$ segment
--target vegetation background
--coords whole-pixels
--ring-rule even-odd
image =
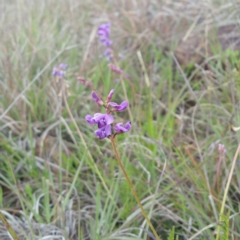
[[[98,141],[94,135],[93,130],[84,119],[85,115],[100,111],[91,98],[91,91],[76,79],[81,76],[93,84],[98,93],[105,97],[111,88],[115,89],[114,101],[119,102],[125,99],[121,83],[114,80],[118,78],[108,67],[108,62],[102,56],[103,48],[98,41],[96,32],[99,25],[111,21],[111,37],[119,65],[130,78],[124,81],[130,106],[128,111],[117,117],[125,122],[132,118],[132,128],[130,132],[117,138],[117,145],[124,165],[151,220],[162,239],[167,239],[171,230],[175,228],[175,239],[214,239],[219,221],[219,214],[230,171],[239,141],[240,111],[240,62],[239,58],[240,40],[240,2],[236,0],[206,0],[202,1],[184,0],[179,1],[169,0],[87,0],[83,1],[67,0],[43,0],[39,1],[23,0],[0,0],[0,7],[0,203],[0,209],[21,239],[128,240],[151,239],[148,227],[117,163],[109,140]],[[231,179],[223,218],[221,239],[240,239],[240,184],[239,163],[237,159]],[[69,93],[66,106],[52,75],[52,68],[62,62],[69,65],[66,77]],[[0,222],[0,239],[11,239],[4,226]],[[79,134],[69,113],[68,105],[83,138]],[[219,152],[218,147],[220,143],[226,147],[226,154]]]

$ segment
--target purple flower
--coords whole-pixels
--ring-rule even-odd
[[[102,42],[104,46],[108,47],[112,45],[112,41],[108,38],[103,36],[104,37],[100,37],[100,41]]]
[[[59,71],[58,68],[54,67],[52,71],[52,75],[54,76],[58,76]]]
[[[102,99],[101,101],[95,92],[92,92],[92,97],[94,101],[98,104],[103,105]]]
[[[57,76],[61,78],[64,78],[65,76],[65,72],[60,70],[59,69],[55,67],[52,72],[52,73],[53,76]]]
[[[90,115],[86,115],[86,118],[85,116],[86,121],[90,124],[98,124],[98,128],[101,128],[111,124],[115,121],[114,120],[113,116],[108,114],[96,113],[93,117]]]
[[[113,102],[109,102],[108,106],[109,105],[111,106],[114,107],[114,111],[122,112],[123,111],[127,108],[128,104],[128,102],[127,101],[123,101],[119,106],[117,103]]]
[[[100,41],[102,42],[104,46],[108,47],[112,45],[112,41],[109,39],[110,31],[110,23],[105,23],[107,24],[103,24],[98,27],[98,36],[100,37]]]
[[[112,46],[112,42],[109,37],[110,35],[110,23],[106,23],[101,25],[98,27],[98,33],[97,31],[100,41],[101,41],[103,45],[107,47],[108,48],[104,51],[103,56],[107,57],[107,60],[110,61],[113,57],[113,53],[111,49],[110,48],[111,44]]]
[[[107,102],[110,102],[114,93],[114,89],[112,89],[109,93],[107,98]]]
[[[62,63],[57,66],[59,67],[54,67],[52,73],[53,76],[58,76],[60,78],[64,78],[66,74],[65,71],[62,70],[66,70],[68,67],[68,65],[63,63]]]
[[[69,67],[67,66],[69,65],[63,63],[59,64],[59,68],[63,70],[65,70]]]
[[[95,131],[95,135],[99,137],[99,139],[102,139],[111,135],[112,134],[111,129],[111,125],[107,125],[103,127],[98,129],[98,130]]]
[[[115,132],[119,134],[122,133],[124,133],[130,130],[131,128],[131,122],[127,122],[124,127],[123,124],[124,123],[117,123],[114,128]]]
[[[113,58],[113,54],[111,49],[109,48],[108,48],[104,51],[103,56],[108,58],[106,59],[109,61]]]
[[[90,124],[97,124],[96,120],[94,119],[95,118],[90,115],[86,115],[85,118],[86,121]],[[94,117],[96,115],[95,113]],[[98,113],[97,112],[97,114],[98,114]]]
[[[110,23],[101,24],[98,28],[98,35],[101,36],[103,35],[108,37],[110,34],[110,29],[111,23],[109,22]]]

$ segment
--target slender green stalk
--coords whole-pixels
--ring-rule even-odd
[[[219,221],[221,221],[222,215],[223,215],[226,201],[229,189],[233,174],[237,159],[238,155],[240,151],[240,144],[239,144],[233,160],[232,166],[230,171],[228,179],[224,193],[224,198],[223,196],[222,204],[219,216]],[[219,222],[217,230],[216,240],[219,240],[221,228],[220,222]]]
[[[116,156],[118,163],[120,166],[128,183],[135,198],[142,212],[153,233],[156,238],[156,240],[161,240],[151,222],[142,205],[134,188],[131,182],[120,159],[120,157],[115,144],[114,140],[114,136],[112,136],[110,137],[112,145],[114,152]]]
[[[2,221],[7,230],[11,236],[14,240],[20,240],[15,232],[11,226],[8,222],[7,220],[2,213],[1,211],[0,214],[0,218]]]

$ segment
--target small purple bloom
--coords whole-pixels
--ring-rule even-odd
[[[117,123],[114,128],[115,132],[119,134],[120,133],[124,133],[130,130],[131,128],[131,122],[127,122],[124,127],[123,124],[124,123]]]
[[[64,78],[66,74],[64,73],[66,72],[62,71],[55,67],[52,72],[53,77],[54,76],[57,76],[61,78]]]
[[[63,70],[65,70],[69,67],[67,66],[69,65],[63,63],[59,64],[59,68]]]
[[[94,119],[95,118],[90,115],[86,115],[85,118],[86,121],[90,124],[97,124],[96,120]]]
[[[110,23],[105,23],[107,24],[102,24],[98,27],[98,31],[97,33],[99,37],[99,39],[102,43],[103,45],[107,47],[108,48],[104,51],[103,55],[107,57],[108,60],[111,60],[113,56],[111,55],[113,55],[111,49],[109,48],[112,44],[112,42],[109,37],[110,35]]]
[[[58,68],[54,67],[52,71],[52,75],[54,76],[58,76],[58,72],[59,72]]]
[[[109,105],[111,106],[114,107],[114,110],[119,112],[123,111],[127,108],[128,104],[128,102],[127,101],[123,101],[119,106],[117,103],[113,102],[109,102],[108,106]]]
[[[108,47],[112,45],[112,41],[107,37],[103,36],[101,37],[100,38],[101,43],[102,42],[104,46]]]
[[[114,89],[112,89],[109,93],[107,98],[107,102],[110,102],[114,93]]]
[[[107,38],[109,37],[110,33],[110,25],[112,24],[108,23],[104,23],[106,24],[101,24],[98,28],[98,33],[97,31],[99,37],[103,36]]]
[[[64,78],[66,74],[64,71],[60,71],[59,70],[58,75],[60,78]]]
[[[52,73],[53,76],[58,76],[60,78],[64,78],[66,74],[65,71],[62,70],[66,70],[68,66],[69,65],[65,64],[62,63],[57,66],[59,67],[54,67]]]
[[[108,48],[104,51],[103,56],[108,58],[106,59],[109,61],[113,58],[113,54],[111,49],[109,48]]]
[[[99,139],[102,139],[111,135],[112,134],[111,129],[112,128],[111,125],[107,125],[103,127],[98,129],[98,130],[95,131],[95,135],[99,137]]]
[[[114,121],[114,119],[112,115],[106,114],[102,114],[95,117],[95,118],[98,123],[98,128],[101,128],[107,125],[109,125],[113,123]]]
[[[99,36],[103,35],[108,36],[110,35],[110,27],[111,25],[109,21],[108,23],[102,24],[98,27],[98,34]]]
[[[86,121],[90,124],[98,124],[98,128],[101,128],[108,125],[112,124],[114,121],[114,120],[113,116],[108,114],[96,113],[93,117],[90,115],[86,115],[85,120],[86,118]]]
[[[101,101],[95,92],[92,92],[92,97],[94,101],[98,104],[103,105],[102,99]]]

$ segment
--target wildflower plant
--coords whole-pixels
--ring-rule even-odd
[[[121,122],[115,124],[115,119],[113,115],[116,112],[121,112],[127,109],[129,104],[124,83],[122,82],[124,93],[126,100],[119,104],[111,101],[114,94],[114,88],[110,91],[106,99],[106,100],[101,99],[95,91],[92,92],[92,99],[99,105],[105,108],[105,113],[96,113],[93,115],[86,115],[85,120],[91,125],[97,125],[97,129],[94,134],[101,140],[105,138],[109,138],[111,142],[116,158],[120,167],[121,168],[129,186],[140,208],[144,217],[149,225],[154,235],[155,240],[161,240],[157,233],[144,209],[129,177],[121,161],[120,156],[115,143],[115,137],[120,134],[130,131],[131,127],[131,121],[126,122],[125,124]],[[118,65],[116,60],[114,57],[114,53],[111,48],[112,42],[109,37],[110,35],[110,23],[106,23],[99,26],[98,31],[98,35],[103,45],[107,47],[103,55],[110,61],[112,60],[114,64],[109,64],[108,66],[113,72],[117,74],[122,75],[123,72]],[[131,115],[129,114],[131,119],[132,119]]]
[[[93,115],[86,115],[85,118],[87,122],[91,125],[97,125],[98,129],[95,132],[95,134],[99,139],[110,138],[115,155],[119,165],[121,168],[127,181],[134,196],[144,216],[149,225],[152,230],[156,240],[161,240],[157,234],[155,229],[149,219],[142,205],[130,179],[126,172],[126,171],[122,163],[114,140],[116,135],[128,132],[131,128],[131,122],[129,121],[124,125],[122,122],[118,123],[113,126],[115,120],[113,116],[113,112],[121,112],[125,110],[128,106],[128,101],[123,101],[120,105],[114,102],[110,102],[114,93],[114,88],[109,93],[107,97],[106,101],[101,100],[96,93],[97,92],[92,92],[92,97],[95,102],[100,105],[104,107],[106,111],[105,113],[96,113],[92,116]]]
[[[92,90],[91,96],[95,103],[105,108],[105,113],[96,113],[92,115],[89,114],[85,116],[85,120],[91,125],[97,125],[97,130],[93,133],[101,140],[105,138],[109,138],[112,144],[113,149],[117,160],[120,167],[121,168],[129,186],[139,206],[155,237],[155,240],[160,240],[160,238],[157,234],[155,229],[152,224],[142,205],[130,179],[121,161],[115,142],[115,137],[120,134],[130,131],[131,127],[131,121],[115,123],[114,112],[122,112],[128,109],[129,101],[125,100],[120,103],[112,102],[112,100],[114,93],[114,89],[111,90],[105,100],[99,97],[99,96],[93,88],[92,84],[87,81],[82,77],[78,77],[79,82]],[[109,61],[113,61],[115,63],[107,65],[113,72],[122,76],[123,70],[120,69],[114,56],[114,52],[111,48],[112,42],[109,37],[110,35],[110,23],[106,23],[99,26],[98,31],[98,36],[100,37],[100,41],[108,48],[104,51],[104,56],[106,56]],[[71,118],[86,149],[88,149],[81,132],[77,125],[68,105],[67,98],[67,85],[64,79],[66,74],[66,70],[69,65],[61,63],[56,67],[53,68],[52,75],[56,78],[56,82],[60,82],[62,86],[60,91],[59,96],[63,96],[63,100],[69,114],[70,118]],[[123,88],[126,100],[127,98],[126,90],[123,82]],[[101,180],[102,177],[98,170],[96,170]],[[105,188],[108,192],[108,188],[104,185]],[[88,152],[90,157],[92,155]],[[129,110],[130,119],[131,115]],[[93,164],[95,164],[92,158]]]

